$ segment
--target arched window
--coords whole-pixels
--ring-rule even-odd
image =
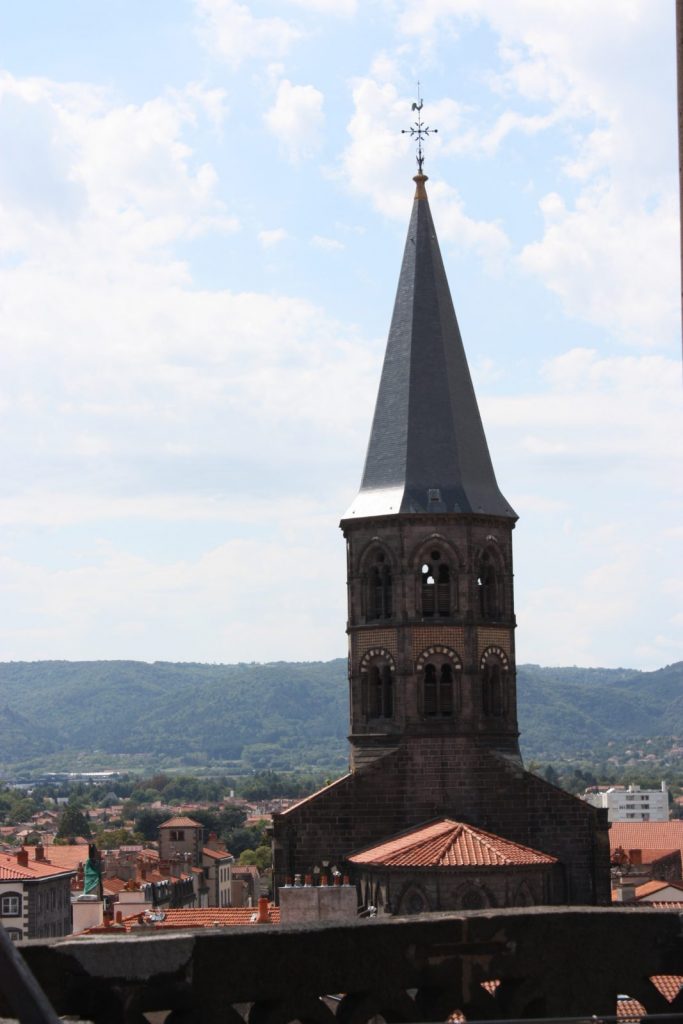
[[[365,599],[367,621],[393,617],[393,599],[392,576],[391,568],[383,551],[379,550],[371,556],[365,582],[366,590]]]
[[[488,905],[484,894],[481,889],[473,886],[464,891],[461,897],[461,906],[463,910],[472,910],[483,909]]]
[[[392,719],[394,714],[394,665],[390,655],[383,649],[374,649],[366,654],[361,663],[361,685],[363,713],[367,719]]]
[[[477,582],[479,601],[479,611],[482,618],[492,620],[496,620],[502,618],[502,595],[499,577],[490,555],[488,552],[484,552],[481,558],[478,571]]]
[[[443,559],[441,553],[437,548],[430,552],[429,559],[422,562],[420,573],[420,586],[421,608],[422,617],[447,617],[452,613],[453,605],[452,576],[449,566]]]
[[[424,652],[417,661],[417,672],[422,675],[422,713],[424,718],[452,718],[459,707],[459,676],[462,664],[456,654],[446,647],[435,646]]]
[[[508,709],[508,681],[509,667],[506,655],[500,648],[489,648],[482,657],[480,666],[482,685],[482,709],[485,716],[497,718],[504,717]]]
[[[431,908],[426,894],[422,888],[413,884],[409,884],[399,897],[397,912],[401,915],[412,914],[416,914],[430,911]]]

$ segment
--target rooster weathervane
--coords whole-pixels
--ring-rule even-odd
[[[414,124],[408,129],[402,129],[401,133],[410,135],[413,139],[417,141],[417,153],[416,157],[418,166],[418,174],[423,175],[423,166],[424,156],[422,143],[429,135],[438,133],[438,129],[425,126],[422,121],[421,113],[423,106],[423,101],[420,94],[420,84],[418,80],[417,87],[417,102],[412,103],[412,111],[417,113],[417,119]]]

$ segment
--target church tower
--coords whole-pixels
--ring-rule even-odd
[[[517,517],[497,486],[425,189],[426,175],[415,176],[416,190],[360,492],[341,522],[348,551],[349,659],[352,767],[358,767],[385,753],[402,738],[429,745],[434,739],[452,737],[476,747],[488,747],[518,758],[514,648],[514,612],[511,533]]]
[[[416,189],[360,491],[340,523],[347,543],[350,723],[350,773],[273,818],[274,886],[332,864],[350,872],[368,901],[393,912],[539,904],[609,902],[609,849],[606,814],[524,770],[518,745],[512,535],[517,516],[497,486],[430,210],[419,147]],[[427,131],[418,119],[418,143]]]

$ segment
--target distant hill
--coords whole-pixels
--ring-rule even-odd
[[[345,659],[326,662],[218,665],[120,661],[78,662],[56,661],[0,663],[0,763],[4,768],[19,764],[64,765],[77,755],[98,754],[102,762],[115,755],[127,755],[131,762],[197,764],[236,762],[235,768],[290,768],[342,769],[347,761],[348,698]],[[610,740],[644,741],[653,736],[683,736],[683,666],[681,662],[653,672],[618,669],[546,668],[534,665],[518,666],[518,697],[524,756],[548,759],[604,748]]]

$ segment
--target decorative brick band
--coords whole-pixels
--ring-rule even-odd
[[[371,647],[381,647],[390,652],[391,657],[395,661],[398,655],[397,630],[385,629],[362,630],[364,631],[352,633],[352,646],[353,650],[352,661],[356,665],[363,653]]]
[[[416,671],[421,672],[429,658],[437,654],[445,655],[451,660],[454,671],[459,671],[463,668],[460,659],[457,653],[448,647],[441,645],[434,645],[423,651],[417,659],[416,667]]]
[[[413,658],[417,659],[422,650],[431,645],[443,644],[455,650],[464,648],[464,630],[460,627],[436,626],[416,626],[412,632],[412,648]]]
[[[497,646],[489,646],[483,653],[480,660],[480,669],[483,670],[485,666],[487,658],[492,655],[497,656],[501,661],[505,670],[509,670],[509,663],[508,658],[504,650]]]
[[[365,653],[360,663],[360,668],[361,672],[365,671],[368,667],[371,661],[375,658],[382,658],[388,662],[390,670],[394,673],[395,669],[394,660],[390,652],[385,647],[377,647],[369,650]]]
[[[511,634],[510,630],[497,628],[488,628],[484,627],[479,629],[478,634],[478,647],[479,657],[481,657],[484,651],[490,647],[495,646],[511,649]]]

